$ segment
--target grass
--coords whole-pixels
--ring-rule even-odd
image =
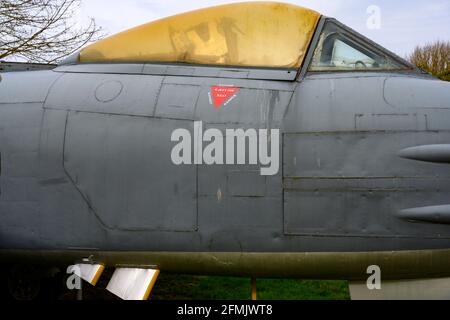
[[[199,276],[168,274],[162,273],[159,277],[151,296],[151,300],[249,300],[251,296],[251,281],[247,278]],[[347,281],[322,281],[279,279],[257,279],[257,292],[259,300],[346,300],[350,299]],[[112,274],[113,270],[107,269],[100,279],[96,288],[85,283],[83,287],[83,296],[84,300],[117,300],[117,298],[105,289]],[[66,290],[59,299],[64,300],[74,300],[77,292]]]
[[[250,279],[243,278],[221,277],[198,276],[176,275],[161,275],[153,291],[152,299],[157,300],[249,300],[251,291]],[[346,300],[350,299],[347,282],[343,281],[321,281],[301,280],[279,279],[257,279],[257,285],[258,299],[263,300]]]

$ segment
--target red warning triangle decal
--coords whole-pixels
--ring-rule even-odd
[[[211,89],[211,94],[213,103],[216,109],[218,109],[225,104],[235,97],[236,93],[241,89],[236,87],[222,86],[212,86]]]

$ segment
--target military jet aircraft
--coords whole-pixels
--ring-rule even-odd
[[[0,230],[0,254],[3,265],[73,266],[82,278],[95,284],[104,267],[116,268],[107,289],[124,299],[146,299],[159,272],[262,277],[291,277],[309,279],[349,279],[353,298],[449,298],[450,290],[450,84],[438,80],[332,18],[325,17],[315,11],[284,3],[252,2],[214,7],[166,18],[123,32],[88,46],[50,70],[2,73],[0,85],[0,155],[1,159]],[[378,270],[381,290],[367,288],[368,270]]]

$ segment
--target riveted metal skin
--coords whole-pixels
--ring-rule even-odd
[[[307,72],[325,19],[321,18],[302,67],[293,70],[276,68],[166,64],[161,63],[79,64],[63,65],[53,70],[3,73],[0,85],[0,259],[30,260],[40,263],[72,263],[88,256],[105,265],[132,264],[154,265],[163,271],[261,276],[288,276],[322,278],[364,279],[366,264],[382,264],[389,278],[450,276],[450,227],[449,222],[450,166],[446,160],[450,135],[449,85],[414,70],[383,72]],[[171,159],[172,131],[181,128],[192,132],[195,121],[202,121],[204,129],[280,129],[280,171],[272,176],[261,176],[257,165],[174,165]],[[240,88],[235,97],[225,107],[215,108],[210,99],[212,85]],[[411,92],[422,92],[419,99],[412,101]],[[440,146],[431,150],[421,146]]]

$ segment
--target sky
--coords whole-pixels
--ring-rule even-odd
[[[327,16],[333,17],[386,48],[403,57],[412,52],[417,45],[421,45],[438,40],[450,41],[450,0],[412,0],[408,1],[390,0],[282,0],[285,2],[311,8]],[[211,6],[242,1],[228,0],[83,0],[79,13],[76,17],[80,24],[86,23],[88,18],[94,18],[103,29],[109,35],[158,19],[184,12]]]

